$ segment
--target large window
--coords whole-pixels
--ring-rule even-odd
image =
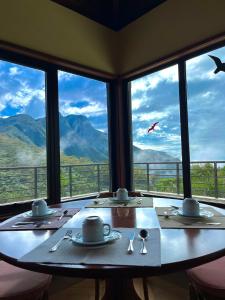
[[[60,140],[61,176],[61,198],[70,197],[76,195],[96,192],[104,190],[109,190],[109,173],[108,136],[107,103],[106,83],[65,72],[59,70],[58,74],[59,84]]]
[[[163,193],[169,193],[182,194],[183,190],[182,175],[181,145],[180,126],[179,103],[178,74],[178,66],[176,65],[162,70],[135,80],[131,82],[132,108],[133,147],[134,167],[134,183],[135,189],[138,189]]]
[[[45,73],[42,71],[3,61],[0,61],[0,204],[5,203],[38,198],[47,196],[46,187],[46,133],[45,110]]]
[[[225,47],[219,49],[196,57],[187,61],[186,67],[187,71],[188,105],[189,127],[190,152],[191,168],[191,172],[192,194],[200,196],[220,197],[225,198],[225,110],[225,72],[219,68],[217,73],[217,68],[216,63],[219,58],[223,63],[225,60]]]

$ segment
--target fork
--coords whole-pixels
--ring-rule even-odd
[[[67,239],[71,239],[72,235],[72,230],[67,230],[67,231],[63,237],[59,239],[59,240],[53,247],[49,249],[49,252],[55,252],[61,244],[63,240]]]

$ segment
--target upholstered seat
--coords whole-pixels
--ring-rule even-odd
[[[38,273],[26,270],[13,266],[3,261],[0,261],[0,299],[3,300],[44,300],[48,299],[48,288],[51,282],[52,276],[47,274]]]
[[[224,257],[203,265],[191,269],[186,272],[190,281],[191,288],[190,292],[191,296],[191,299],[202,299],[206,298],[207,299],[225,299],[225,255]]]

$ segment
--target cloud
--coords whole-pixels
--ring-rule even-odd
[[[139,91],[143,92],[148,90],[151,89],[151,90],[156,89],[161,82],[165,82],[170,83],[178,82],[178,69],[177,65],[170,67],[157,72],[143,77],[139,79],[132,81],[131,85],[132,95],[133,96]]]
[[[9,68],[9,74],[10,76],[14,76],[18,75],[22,73],[20,69],[19,71],[19,68],[14,66],[14,67]]]
[[[69,81],[78,77],[78,75],[66,72],[60,71],[58,71],[58,77],[59,81]]]
[[[77,114],[84,115],[88,117],[94,114],[97,115],[99,115],[106,114],[107,110],[105,106],[101,103],[87,98],[84,99],[88,102],[88,105],[81,107],[74,106],[74,102],[73,101],[64,99],[65,100],[61,100],[62,105],[60,105],[60,112],[63,114],[61,115]]]

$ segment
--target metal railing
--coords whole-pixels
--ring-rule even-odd
[[[37,167],[16,167],[0,168],[0,203],[12,202],[47,197],[47,178],[45,165]],[[144,162],[134,164],[134,186],[136,190],[149,191],[177,195],[182,195],[183,191],[182,162]],[[61,197],[63,198],[105,190],[109,190],[109,169],[108,164],[98,164],[66,165],[61,166]],[[225,161],[197,161],[191,163],[192,194],[195,195],[217,198],[225,198]]]

